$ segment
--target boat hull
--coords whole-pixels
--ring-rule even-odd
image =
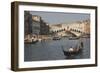
[[[82,52],[82,49],[80,49],[76,51],[65,51],[63,50],[65,56],[77,55],[78,54]]]
[[[38,42],[38,40],[34,41],[30,41],[32,42],[28,41],[23,42],[26,44],[34,44]]]

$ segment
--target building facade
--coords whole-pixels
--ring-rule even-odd
[[[25,11],[24,14],[24,37],[27,37],[25,38],[30,37],[34,35],[48,35],[49,33],[49,25],[45,22],[44,21],[40,16],[36,15],[29,14],[31,13],[29,11]]]
[[[37,35],[41,34],[40,33],[40,25],[41,17],[34,15],[32,15],[32,34]]]
[[[48,35],[49,33],[49,25],[45,22],[42,20],[41,19],[40,25],[41,23],[40,28],[41,26],[40,30],[40,34],[43,35]]]
[[[36,15],[32,15],[32,21],[33,19],[32,24],[32,34],[39,35],[48,35],[49,33],[49,27],[47,23],[45,22],[44,21],[41,17]]]
[[[32,15],[27,11],[25,11],[24,14],[24,36],[29,35],[27,34],[32,34]]]

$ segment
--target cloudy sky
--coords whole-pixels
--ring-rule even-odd
[[[44,12],[40,11],[42,12],[38,11],[31,11],[29,12],[33,15],[36,15],[41,16],[43,20],[49,24],[53,24],[64,23],[70,23],[78,21],[87,20],[85,19],[90,19],[90,14],[80,13],[69,13],[65,12],[67,13],[61,12]]]

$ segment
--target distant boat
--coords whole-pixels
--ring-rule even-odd
[[[41,40],[43,39],[38,39],[39,42],[43,41]]]
[[[90,38],[90,35],[88,34],[86,35],[80,36],[83,38]]]
[[[38,42],[38,40],[32,39],[28,40],[24,40],[24,43],[27,44],[34,44]]]
[[[79,39],[79,37],[69,37],[69,40],[75,40]]]
[[[77,45],[77,47],[73,48],[71,47],[67,49],[68,48],[62,48],[65,56],[69,56],[78,54],[82,51],[83,45],[83,43],[79,44],[81,45]]]
[[[60,37],[56,37],[58,36],[54,37],[53,36],[53,40],[60,40],[62,38]]]

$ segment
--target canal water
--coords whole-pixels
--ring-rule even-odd
[[[70,59],[85,59],[90,58],[90,38],[81,38],[81,42],[82,41],[84,46],[81,53],[79,53],[79,54],[68,57],[64,55],[63,50],[63,48],[68,49],[71,47],[74,47],[78,44],[79,40],[80,39],[75,40],[77,39],[73,40],[69,40],[68,38],[62,38],[59,40],[48,40],[40,42],[38,42],[34,44],[25,44],[24,47],[24,61],[37,61],[52,60],[63,60],[67,59],[65,60]]]

